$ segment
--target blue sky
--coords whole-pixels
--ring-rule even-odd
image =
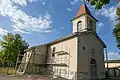
[[[16,33],[20,33],[23,38],[32,46],[41,44],[46,43],[59,38],[61,37],[69,34],[72,33],[72,23],[70,20],[74,18],[81,5],[83,2],[83,0],[0,0],[0,35],[1,35],[0,39],[2,39],[2,36],[7,34],[9,32]],[[100,21],[96,24],[97,26],[97,32],[98,34],[106,44],[107,46],[109,57],[111,59],[120,59],[119,50],[117,49],[115,39],[113,35],[112,34],[112,28],[113,30],[115,23],[116,25],[116,21],[115,21],[117,17],[115,13],[116,9],[116,8],[118,5],[117,0],[111,0],[110,4],[105,6],[100,10],[99,11],[95,11],[93,6],[89,6],[91,5],[88,3],[86,3],[94,17],[98,19]]]

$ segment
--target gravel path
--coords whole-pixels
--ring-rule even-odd
[[[11,76],[7,75],[0,75],[0,80],[51,80],[49,79],[40,77],[36,77],[26,76],[19,76],[9,75]]]
[[[37,77],[27,76],[20,76],[8,75],[0,75],[0,80],[53,80],[51,79],[41,77]],[[109,79],[105,79],[108,80],[120,80],[120,77],[110,77]]]

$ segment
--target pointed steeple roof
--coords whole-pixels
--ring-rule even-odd
[[[78,12],[76,16],[74,17],[76,18],[84,14],[88,14],[91,15],[91,13],[87,7],[85,3],[83,3]]]
[[[75,19],[85,14],[88,14],[89,15],[97,21],[99,21],[97,19],[93,17],[91,13],[87,7],[85,3],[83,3],[78,12],[74,19]]]

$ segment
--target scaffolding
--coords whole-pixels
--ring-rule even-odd
[[[16,64],[16,72],[19,74],[24,74],[26,68],[29,62],[30,56],[29,58],[30,54],[28,56],[26,53],[23,55],[18,55],[17,61]],[[21,57],[22,57],[22,60],[18,59]],[[19,64],[21,65],[18,65]],[[17,71],[17,69],[18,69],[18,70]]]
[[[53,52],[54,55],[55,53],[55,56],[50,59],[47,59],[47,65],[48,65],[52,66],[50,67],[53,71],[55,76],[58,77],[59,76],[60,77],[69,78],[69,72],[70,58],[70,48],[67,52],[67,50],[62,50]]]
[[[59,49],[56,51],[51,53],[55,55],[53,57],[48,56],[50,55],[45,55],[47,56],[46,60],[47,60],[45,64],[43,65],[47,65],[46,67],[44,66],[46,70],[51,69],[49,70],[53,72],[53,76],[56,75],[54,76],[60,77],[69,78],[69,73],[70,59],[70,49],[66,47],[65,47],[63,51],[63,46],[59,51]],[[36,70],[37,73],[39,69],[40,71],[41,65],[37,66],[40,68],[38,69],[36,69],[36,65],[37,65],[35,62],[36,57],[35,54],[37,54],[33,48],[32,51],[29,53],[25,53],[23,59],[22,57],[21,63],[19,59],[20,55],[18,57],[17,65],[18,63],[20,64],[18,70],[17,74],[18,73],[19,73],[23,74],[25,73],[32,72],[34,74]],[[30,58],[32,62],[32,63],[29,62]]]
[[[33,47],[32,51],[27,53],[27,50],[23,55],[19,55],[19,53],[17,58],[16,65],[16,73],[14,74],[18,73],[16,74],[20,75],[24,74],[27,70],[28,71],[28,65],[30,69],[29,72],[33,72],[32,73],[34,72],[34,68],[35,64],[34,65],[35,60],[34,62],[35,57],[35,53],[36,54],[34,49]],[[33,55],[32,63],[29,63],[29,59],[30,60]],[[30,67],[31,67],[32,68],[30,68]]]

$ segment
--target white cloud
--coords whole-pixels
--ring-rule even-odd
[[[74,5],[81,1],[82,2],[85,0],[73,0],[69,3],[73,5]]]
[[[29,15],[28,15],[22,10],[18,8],[18,5],[21,5],[22,7],[27,6],[28,1],[29,2],[38,1],[36,0],[0,0],[0,15],[5,16],[7,16],[12,22],[12,27],[14,31],[20,33],[24,33],[29,34],[34,31],[37,32],[50,32],[52,26],[50,25],[52,24],[51,17],[49,13],[44,14],[44,16],[40,16],[37,18],[38,17],[33,17]]]
[[[48,0],[41,0],[41,2],[44,6],[46,4]]]
[[[6,29],[0,28],[0,36],[6,35],[8,32]]]
[[[105,25],[101,22],[99,23],[98,24],[99,27],[101,27]]]
[[[75,0],[71,1],[71,4],[73,5],[78,3],[78,0]]]
[[[108,59],[111,60],[116,60],[120,59],[120,54],[119,54],[115,52],[108,52]]]
[[[65,29],[63,28],[65,27],[60,27],[61,30]]]
[[[84,0],[72,0],[70,3],[70,4],[75,5],[76,4],[80,1],[84,2],[82,1]]]
[[[14,3],[18,4],[22,6],[23,5],[27,5],[27,1],[25,0],[10,0],[12,1],[6,0],[10,3],[8,4]],[[2,1],[6,3],[6,1],[2,0]]]
[[[100,23],[97,23],[97,31],[99,32],[104,25],[102,22],[98,22]]]
[[[116,23],[117,16],[116,13],[117,6],[113,6],[109,8],[107,8],[103,7],[103,8],[95,13],[97,15],[101,15],[106,17],[109,18],[109,19],[112,23],[114,26]]]
[[[30,2],[35,2],[39,0],[37,0],[27,0]]]
[[[72,11],[72,9],[70,8],[66,8],[67,11]]]

